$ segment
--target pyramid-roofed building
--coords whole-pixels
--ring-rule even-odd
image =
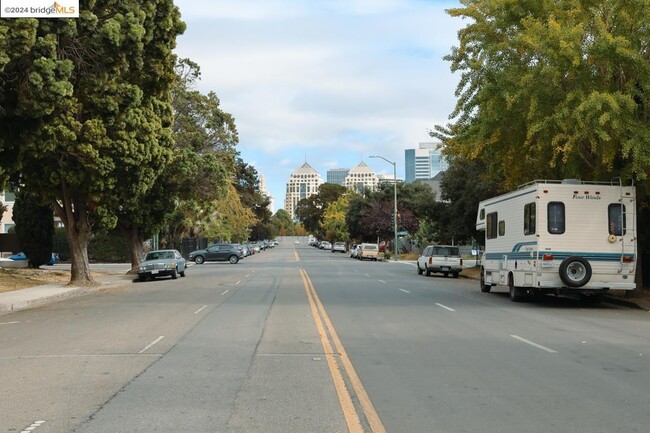
[[[367,188],[373,191],[377,189],[379,183],[379,179],[376,173],[362,160],[358,165],[349,172],[344,181],[343,186],[355,192],[362,192]]]
[[[317,193],[320,185],[324,183],[319,173],[306,162],[302,166],[297,169],[291,174],[286,186],[285,209],[295,221],[296,218],[295,210],[299,201]]]

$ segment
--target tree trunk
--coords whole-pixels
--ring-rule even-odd
[[[69,229],[66,225],[66,230],[68,241],[70,247],[71,261],[71,277],[69,285],[82,286],[90,286],[98,284],[92,277],[89,266],[88,251],[88,245],[91,233],[89,228],[85,231],[80,232],[73,229]]]
[[[139,269],[139,265],[144,252],[144,242],[137,227],[122,227],[121,231],[127,243],[131,258],[131,268],[126,274],[137,274]]]
[[[88,256],[88,244],[92,235],[89,210],[88,205],[84,197],[80,194],[68,189],[66,184],[62,182],[61,189],[61,201],[55,200],[54,205],[54,209],[64,224],[71,255],[71,277],[69,285],[80,286],[90,286],[97,285],[90,272]]]

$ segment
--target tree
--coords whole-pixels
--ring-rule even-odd
[[[10,146],[16,157],[15,167],[25,189],[49,201],[65,225],[71,256],[71,284],[94,284],[88,264],[87,248],[94,225],[111,229],[118,221],[116,197],[124,198],[128,189],[138,198],[152,186],[160,171],[171,160],[171,110],[169,91],[173,78],[175,37],[185,30],[178,11],[171,0],[110,0],[102,2],[91,2],[81,10],[79,19],[27,19],[5,20],[0,23],[0,34],[9,35],[9,55],[1,52],[0,71],[2,118],[0,133],[4,152]]]
[[[364,241],[376,242],[377,238],[382,239],[392,239],[394,235],[393,206],[388,201],[371,200],[367,211],[363,214],[362,221],[361,219],[364,228],[363,237]]]
[[[450,61],[452,71],[462,73],[456,92],[458,100],[449,125],[436,127],[432,134],[444,142],[446,155],[484,160],[489,176],[504,190],[537,178],[555,179],[570,178],[606,181],[619,177],[636,180],[639,214],[639,251],[650,254],[650,185],[648,178],[650,171],[650,72],[647,42],[650,38],[650,11],[645,0],[583,0],[550,1],[524,0],[514,3],[509,0],[461,0],[463,7],[448,10],[451,16],[471,19],[471,23],[459,32],[459,45],[445,58]]]
[[[172,89],[173,125],[173,143],[171,159],[163,168],[151,189],[138,196],[126,191],[126,197],[119,200],[120,217],[117,226],[127,240],[131,250],[132,273],[136,272],[143,250],[143,240],[163,230],[162,244],[174,249],[184,235],[188,235],[192,230],[208,223],[205,219],[216,215],[219,206],[224,206],[223,199],[232,204],[229,188],[235,167],[235,146],[239,140],[233,117],[220,108],[220,101],[213,92],[204,95],[193,89],[200,76],[200,67],[188,59],[179,59],[175,67],[176,80]]]
[[[464,7],[448,10],[452,16],[470,18],[473,22],[459,32],[460,45],[447,56],[454,72],[462,72],[457,91],[458,101],[452,117],[456,120],[445,128],[437,127],[434,134],[445,141],[445,151],[453,155],[483,159],[492,175],[507,189],[535,178],[555,178],[570,177],[599,180],[620,176],[647,179],[650,156],[646,150],[650,145],[649,111],[650,65],[646,46],[650,36],[650,11],[645,0],[620,1],[612,0],[579,1],[571,0],[560,2],[529,0],[517,2],[516,6],[508,0],[462,1]]]
[[[210,239],[229,241],[245,242],[249,238],[250,232],[250,227],[255,223],[255,216],[252,210],[243,205],[234,185],[229,185],[226,195],[217,202],[216,212],[202,224],[201,231],[202,235]]]
[[[335,201],[344,194],[348,193],[347,188],[337,184],[327,183],[319,185],[318,193],[299,201],[296,210],[296,214],[299,220],[307,231],[319,237],[323,237],[323,232],[321,226],[324,213],[330,203]]]
[[[262,194],[260,190],[260,180],[256,169],[252,166],[246,163],[239,157],[236,158],[236,182],[235,186],[241,200],[242,206],[251,210],[255,217],[254,223],[251,227],[251,239],[256,240],[262,240],[270,238],[269,232],[266,226],[269,222],[271,217],[271,213],[269,209],[270,203],[270,198]]]
[[[349,195],[342,195],[335,201],[329,204],[323,215],[322,229],[324,233],[325,239],[329,240],[333,242],[338,241],[347,241],[350,237],[346,222],[346,216],[348,208],[349,199]]]
[[[443,175],[441,183],[441,197],[443,201],[435,204],[439,233],[439,240],[447,242],[453,240],[457,243],[470,243],[474,240],[481,240],[482,236],[475,229],[477,209],[480,201],[494,196],[499,193],[498,185],[483,174],[486,172],[485,165],[482,160],[469,160],[461,158],[456,158],[451,161],[448,169]]]
[[[294,223],[290,215],[287,211],[283,209],[279,209],[271,218],[271,224],[274,228],[276,233],[281,236],[289,236],[294,235]]]
[[[346,223],[349,233],[351,239],[359,241],[365,239],[366,233],[363,221],[363,217],[370,207],[367,198],[359,194],[353,193],[349,196],[348,209],[346,215]]]
[[[43,205],[39,198],[19,190],[13,208],[13,219],[15,223],[15,230],[20,240],[21,246],[23,251],[29,259],[29,266],[33,268],[39,268],[40,266],[49,262],[53,250],[54,234],[54,224],[53,220],[54,212],[50,205]]]

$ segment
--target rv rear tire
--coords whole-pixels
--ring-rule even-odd
[[[577,256],[571,256],[564,260],[560,265],[559,272],[561,280],[569,287],[581,287],[588,283],[592,275],[592,269],[589,263],[585,258]]]
[[[490,292],[492,286],[488,284],[487,286],[485,283],[485,275],[483,269],[481,269],[480,278],[480,286],[481,292],[488,293]]]
[[[509,292],[511,300],[511,301],[516,302],[520,302],[524,301],[525,297],[524,292],[521,287],[516,287],[514,284],[514,278],[511,274],[509,277]]]

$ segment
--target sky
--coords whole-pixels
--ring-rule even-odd
[[[418,148],[418,143],[432,141],[426,130],[448,123],[456,101],[454,95],[459,76],[450,72],[450,63],[442,59],[458,44],[457,31],[467,23],[451,17],[444,10],[460,6],[455,0],[175,0],[187,29],[177,40],[176,54],[181,58],[189,58],[201,67],[201,78],[196,88],[203,93],[214,91],[221,101],[221,108],[234,116],[239,136],[238,149],[243,160],[257,169],[264,177],[276,211],[284,206],[286,184],[290,175],[306,161],[326,180],[327,170],[334,168],[353,168],[363,161],[379,174],[393,175],[393,165],[369,155],[378,155],[397,163],[397,177],[404,179],[404,150]]]

